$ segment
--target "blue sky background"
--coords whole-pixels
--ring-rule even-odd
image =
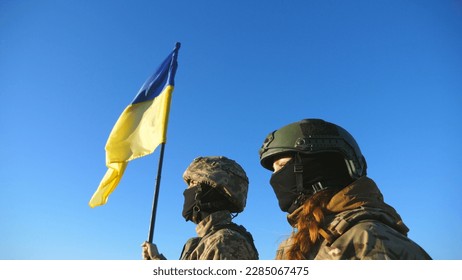
[[[171,108],[154,239],[160,250],[168,259],[178,259],[184,242],[195,234],[194,224],[185,222],[181,215],[184,185],[181,175],[192,160],[199,155],[224,155],[236,160],[245,168],[250,179],[247,207],[235,220],[252,232],[262,259],[273,259],[278,243],[288,236],[291,230],[269,184],[270,173],[259,165],[258,149],[268,133],[286,124],[306,118],[321,118],[341,125],[355,136],[368,162],[368,174],[379,185],[387,202],[397,209],[410,230],[409,236],[424,247],[434,259],[462,259],[461,147],[462,63],[462,0],[352,1],[202,1],[65,1],[1,0],[0,5],[0,130],[0,154],[3,159],[0,170],[0,259],[124,259],[141,259],[141,242],[147,240],[159,152],[130,162],[121,182],[105,206],[90,209],[88,202],[106,171],[104,146],[111,130],[121,112],[132,100],[141,86],[173,48],[176,41],[182,42]]]

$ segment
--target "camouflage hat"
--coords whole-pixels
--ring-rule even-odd
[[[249,181],[245,172],[241,166],[236,162],[223,156],[211,156],[207,157],[199,157],[193,160],[193,161],[184,172],[183,177],[184,181],[189,185],[189,181],[196,181],[200,183],[206,184],[216,189],[226,197],[230,201],[233,206],[230,210],[232,212],[242,212],[246,205],[246,201]]]

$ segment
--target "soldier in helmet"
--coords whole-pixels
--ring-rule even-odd
[[[212,156],[208,157],[198,157],[192,162],[183,174],[183,178],[188,187],[184,192],[184,205],[182,214],[186,221],[191,221],[197,225],[196,230],[198,237],[191,238],[186,242],[179,260],[236,260],[241,259],[254,260],[258,259],[258,253],[253,241],[252,235],[242,226],[232,223],[233,213],[241,213],[245,209],[248,189],[248,179],[245,172],[239,164],[234,161],[223,156]],[[143,251],[143,258],[159,260],[166,259],[163,255],[159,253],[155,245],[145,241],[142,245]]]
[[[360,259],[431,259],[424,249],[407,237],[408,229],[395,209],[384,202],[382,194],[373,180],[366,176],[367,165],[358,145],[352,136],[342,127],[320,119],[306,119],[287,125],[269,134],[259,151],[261,165],[272,172],[270,183],[277,197],[281,210],[288,213],[288,221],[295,230],[289,238],[281,243],[276,254],[276,259],[345,259],[349,260]]]

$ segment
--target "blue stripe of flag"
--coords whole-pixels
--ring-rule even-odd
[[[135,104],[154,99],[169,85],[174,86],[174,79],[177,67],[177,59],[178,51],[180,47],[180,43],[176,43],[175,49],[172,52],[162,63],[155,73],[149,78],[145,82],[134,99],[131,104]]]

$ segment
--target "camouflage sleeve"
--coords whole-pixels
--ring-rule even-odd
[[[356,224],[337,239],[329,246],[326,245],[321,247],[315,259],[371,260],[388,260],[421,259],[428,259],[430,258],[422,248],[405,236],[383,223],[371,221],[367,221]]]
[[[258,258],[256,253],[252,245],[248,242],[246,238],[239,233],[229,229],[221,229],[209,237],[201,241],[204,242],[204,250],[198,259],[205,260],[253,260]]]

